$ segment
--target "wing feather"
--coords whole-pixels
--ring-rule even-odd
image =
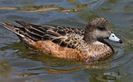
[[[58,44],[62,46],[74,48],[75,47],[79,44],[80,41],[79,40],[83,38],[79,36],[82,36],[83,34],[83,29],[77,28],[73,28],[60,26],[52,25],[38,25],[25,22],[21,21],[17,21],[15,22],[19,25],[11,25],[10,23],[10,27],[13,29],[14,27],[14,29],[18,29],[18,31],[16,33],[18,36],[21,35],[25,36],[35,41],[42,40],[49,40],[53,41],[53,42]]]

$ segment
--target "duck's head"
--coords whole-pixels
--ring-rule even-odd
[[[122,40],[115,35],[109,28],[108,30],[108,26],[109,22],[104,18],[98,18],[94,20],[87,25],[85,30],[84,39],[85,41],[89,42],[98,41],[96,40],[100,41],[104,41],[106,39],[113,41],[113,42],[122,43]]]

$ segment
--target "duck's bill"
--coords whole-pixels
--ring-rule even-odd
[[[114,33],[111,33],[108,39],[115,42],[122,43],[122,40],[117,37]]]

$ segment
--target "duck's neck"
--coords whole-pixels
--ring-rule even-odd
[[[96,41],[91,38],[84,38],[84,40],[87,44],[91,44]]]
[[[90,44],[96,41],[98,40],[94,37],[93,33],[89,32],[91,33],[86,33],[85,31],[84,36],[83,40],[87,43]]]
[[[90,24],[88,25],[84,28],[84,36],[83,40],[88,44],[90,44],[96,41],[97,41],[97,40],[93,33],[94,29]]]

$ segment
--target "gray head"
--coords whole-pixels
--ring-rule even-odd
[[[91,22],[87,25],[85,30],[84,39],[87,43],[88,42],[98,41],[96,40],[100,41],[104,41],[104,39],[108,39],[112,41],[122,43],[122,42],[112,31],[107,28],[107,25],[110,23],[104,18],[97,18]]]

